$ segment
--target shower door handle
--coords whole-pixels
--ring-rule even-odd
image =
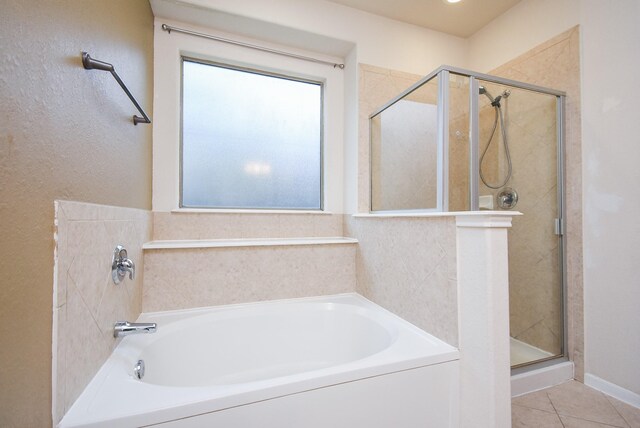
[[[563,219],[556,218],[554,224],[555,222],[555,229],[554,233],[559,236],[563,236],[565,232],[565,227]]]

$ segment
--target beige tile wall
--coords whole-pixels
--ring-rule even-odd
[[[217,239],[262,238],[315,237],[334,237],[343,235],[342,222],[342,215],[319,213],[197,213],[190,212],[153,212],[154,223],[153,240]]]
[[[369,117],[374,111],[418,81],[423,76],[391,70],[364,64],[359,64],[359,93],[358,108],[359,112],[358,127],[358,212],[369,212],[370,206],[370,169],[369,158],[370,154],[369,145]]]
[[[345,215],[345,234],[359,239],[356,258],[357,274],[357,292],[452,345],[457,345],[457,320],[455,222],[454,217],[430,218],[359,218]],[[359,177],[359,212],[369,212],[369,132],[368,117],[374,110],[418,81],[422,76],[388,70],[360,63],[359,90],[359,170],[361,175],[365,169],[367,175]],[[437,91],[435,85],[428,85],[427,90]]]
[[[167,250],[145,250],[145,265],[143,311],[148,312],[220,305],[278,299],[334,294],[355,291],[356,278],[355,267],[356,244],[334,244],[326,245],[215,248]]]
[[[435,336],[454,346],[458,345],[456,258],[456,234],[455,217],[415,218],[361,218],[345,215],[345,228],[348,235],[358,238],[359,242],[356,259],[357,267],[357,292]]]
[[[151,213],[143,210],[65,201],[56,201],[54,308],[54,328],[53,332],[54,360],[53,372],[54,386],[54,421],[58,422],[86,386],[109,355],[118,342],[113,336],[113,323],[119,320],[135,320],[141,312],[143,263],[142,254],[142,244],[151,238]],[[130,259],[136,263],[136,278],[132,281],[128,278],[117,286],[111,280],[111,266],[113,251],[117,244],[125,245]]]
[[[567,253],[567,306],[568,352],[570,359],[575,363],[576,379],[583,381],[584,367],[583,351],[584,347],[583,293],[582,260],[582,185],[581,174],[582,164],[581,153],[580,116],[580,53],[579,28],[575,27],[490,72],[491,74],[565,91],[567,95],[565,111],[565,177],[566,229],[565,238]],[[554,258],[553,253],[549,253],[548,258]]]
[[[145,271],[143,309],[146,312],[267,300],[332,294],[355,291],[355,244],[326,245],[152,250],[145,250]],[[273,238],[312,237],[343,237],[343,215],[323,213],[234,213],[154,212],[154,240]]]

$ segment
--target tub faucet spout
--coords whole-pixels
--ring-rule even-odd
[[[117,321],[114,326],[114,337],[120,337],[127,336],[132,334],[151,333],[155,333],[157,330],[157,323],[131,323],[127,321]]]

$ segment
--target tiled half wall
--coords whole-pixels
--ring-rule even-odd
[[[56,424],[77,398],[115,347],[119,341],[113,337],[113,325],[116,320],[135,320],[140,315],[142,295],[142,244],[151,238],[151,212],[142,210],[64,201],[55,201],[56,212],[53,329],[53,419]],[[118,244],[123,245],[136,265],[136,276],[133,281],[128,278],[117,286],[111,280],[111,263],[114,249]]]
[[[454,346],[458,345],[457,275],[456,256],[456,221],[454,216],[432,217],[357,217],[345,216],[345,227],[348,235],[357,238],[359,242],[356,259],[357,277],[357,292],[415,325]]]

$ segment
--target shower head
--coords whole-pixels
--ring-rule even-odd
[[[484,86],[480,86],[479,89],[479,94],[483,94],[489,99],[492,104],[496,101],[486,89]]]

